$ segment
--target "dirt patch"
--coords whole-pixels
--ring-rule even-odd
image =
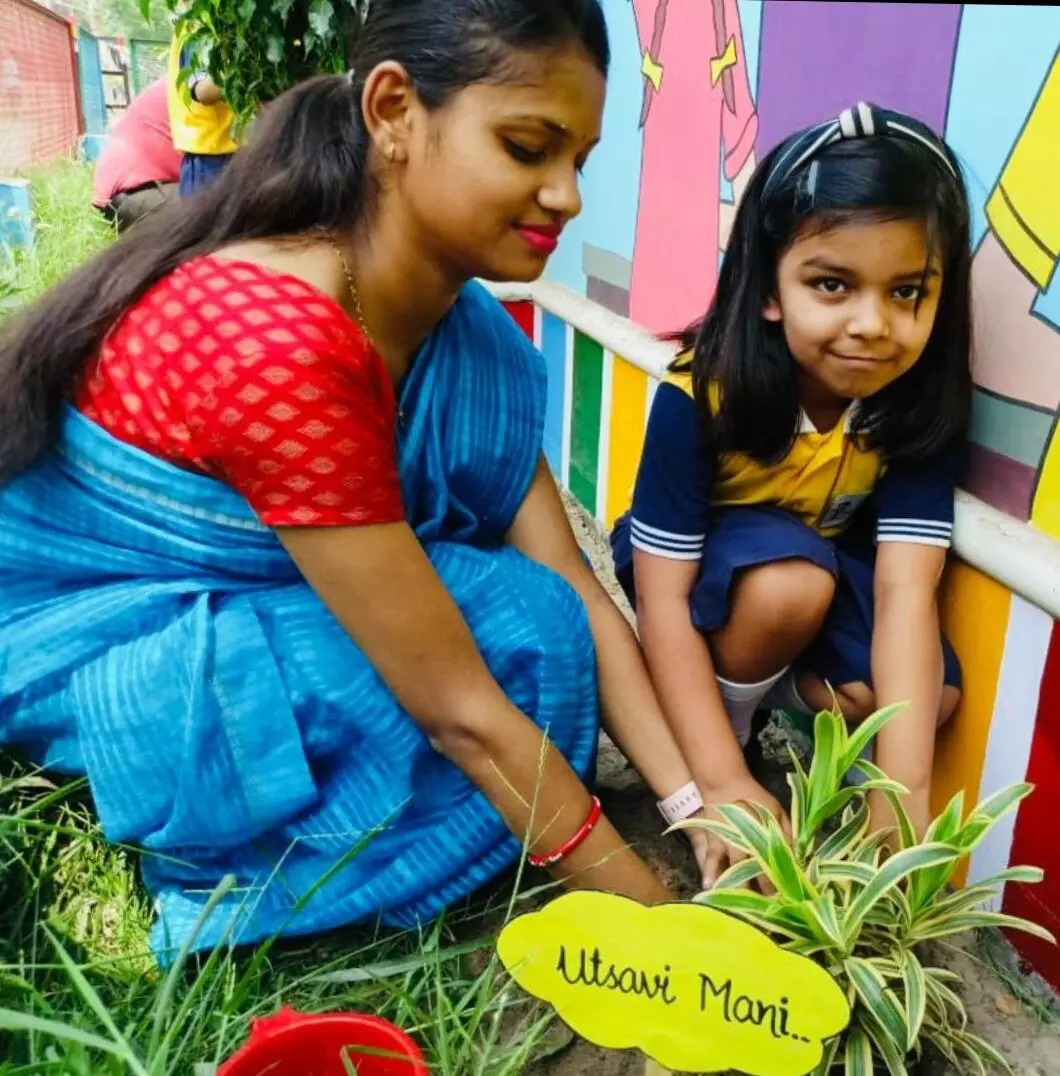
[[[976,937],[963,937],[955,945],[935,950],[932,960],[957,972],[962,978],[961,994],[968,1009],[971,1030],[985,1038],[1011,1062],[1016,1076],[1060,1076],[1060,1011],[1057,1000],[1039,978],[1025,975],[1012,948],[995,932]],[[681,896],[692,896],[696,887],[693,858],[681,838],[662,837],[659,817],[650,791],[606,737],[602,741],[598,771],[599,791],[605,810],[620,832]],[[636,1052],[603,1051],[571,1035],[569,1045],[527,1071],[530,1076],[652,1076],[653,1071]],[[607,545],[583,512],[567,502],[577,537],[598,575],[632,621],[632,615],[614,579]],[[786,788],[784,773],[767,743],[761,779],[778,795]],[[952,1070],[936,1063],[930,1066],[932,1076],[951,1076]]]

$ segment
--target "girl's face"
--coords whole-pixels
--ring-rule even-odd
[[[814,388],[839,402],[870,397],[898,378],[920,360],[934,325],[942,280],[939,258],[929,255],[924,225],[914,219],[844,224],[820,233],[805,233],[782,255],[777,268],[776,294],[763,309],[764,318],[781,324],[792,356]]]
[[[599,140],[605,95],[605,79],[580,47],[526,55],[517,79],[500,85],[476,84],[458,92],[446,106],[435,112],[421,112],[409,132],[406,163],[400,174],[400,196],[422,243],[453,275],[504,281],[530,281],[540,276],[563,228],[580,210],[579,178],[589,154]]]

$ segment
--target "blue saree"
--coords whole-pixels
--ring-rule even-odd
[[[143,875],[159,909],[152,942],[162,960],[186,939],[215,885],[231,871],[239,885],[206,921],[194,947],[315,931],[368,918],[401,927],[425,921],[511,864],[520,850],[498,814],[455,766],[438,754],[305,582],[274,536],[231,488],[125,446],[70,408],[57,447],[0,492],[0,743],[18,745],[47,767],[87,777],[106,837],[143,847]],[[544,361],[495,300],[478,285],[469,285],[419,354],[402,389],[399,456],[406,513],[429,557],[467,619],[485,661],[510,699],[542,727],[583,777],[594,758],[598,715],[594,651],[584,608],[566,582],[505,544],[505,536],[530,485],[540,450],[545,404]]]

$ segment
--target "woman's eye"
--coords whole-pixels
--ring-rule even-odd
[[[845,282],[837,278],[821,278],[813,282],[813,287],[817,290],[826,294],[833,295],[841,294],[846,290],[846,286]]]
[[[923,290],[919,285],[904,285],[895,289],[894,294],[901,302],[914,302],[920,300],[924,297]]]
[[[513,158],[521,163],[528,164],[534,164],[539,163],[545,158],[545,150],[531,149],[519,143],[509,139],[503,140],[506,149]]]

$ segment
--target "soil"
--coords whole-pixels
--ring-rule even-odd
[[[969,1013],[970,1029],[984,1038],[1010,1060],[1015,1076],[1060,1076],[1060,1003],[1041,979],[1024,973],[1012,948],[998,933],[984,932],[981,936],[960,938],[955,946],[933,953],[933,962],[953,968],[962,978],[960,991]],[[682,897],[695,893],[694,861],[683,839],[661,836],[659,817],[650,791],[605,736],[601,749],[598,770],[598,790],[608,817],[639,852]],[[527,1070],[529,1076],[667,1076],[636,1052],[613,1052],[594,1047],[561,1027],[557,1029],[558,1043],[568,1040],[555,1054]],[[598,574],[632,621],[632,615],[613,577],[607,544],[581,510],[567,503],[578,539]],[[787,787],[775,744],[777,730],[769,729],[763,736],[763,762],[759,778],[779,797]],[[925,1064],[923,1076],[956,1076],[953,1069],[938,1060]]]

